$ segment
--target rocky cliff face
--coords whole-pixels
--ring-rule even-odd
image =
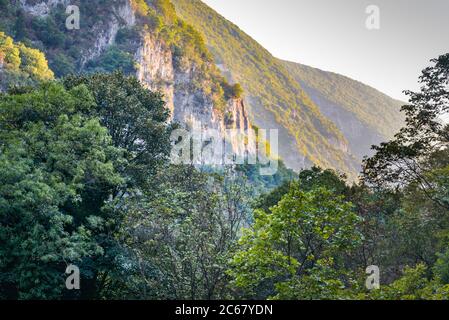
[[[224,112],[217,110],[211,95],[206,93],[202,88],[192,85],[197,77],[197,69],[195,63],[186,59],[181,62],[177,62],[170,48],[160,39],[155,38],[151,33],[147,33],[143,36],[141,44],[136,53],[135,57],[138,64],[137,78],[147,87],[152,90],[159,90],[164,94],[167,105],[171,112],[173,121],[183,124],[190,128],[197,127],[218,130],[223,138],[228,140],[229,144],[233,146],[233,151],[241,155],[246,151],[241,149],[241,144],[226,135],[226,129],[233,129],[239,134],[245,134],[251,127],[248,115],[242,99],[228,99]]]
[[[88,32],[96,35],[95,40],[89,48],[83,49],[82,56],[80,63],[81,68],[83,68],[87,62],[97,57],[104,52],[106,48],[114,43],[117,33],[119,29],[128,26],[133,26],[136,22],[136,15],[129,0],[123,0],[112,3],[111,5],[112,13],[105,19],[100,19]],[[20,0],[20,5],[24,12],[29,15],[44,18],[46,17],[59,6],[66,8],[70,5],[77,3],[69,0]],[[84,18],[80,16],[80,21]]]
[[[214,129],[219,131],[223,139],[227,138],[235,152],[242,154],[247,150],[242,150],[239,143],[226,136],[226,129],[235,129],[243,134],[246,130],[251,128],[247,112],[241,99],[229,99],[226,103],[225,110],[218,110],[211,93],[206,92],[201,85],[191,85],[194,83],[210,81],[210,79],[202,79],[195,62],[186,57],[174,57],[173,50],[157,33],[148,28],[140,28],[140,41],[131,49],[137,68],[137,76],[141,83],[149,89],[162,92],[173,119],[187,127],[200,126],[204,129]],[[116,42],[117,35],[120,29],[136,26],[140,23],[139,15],[136,11],[135,0],[118,0],[111,3],[109,8],[102,13],[109,16],[104,16],[90,28],[89,34],[94,35],[89,45],[81,49],[79,65],[82,72],[88,62],[97,58]],[[27,14],[44,18],[59,5],[65,6],[73,4],[68,0],[20,0],[21,7]],[[82,5],[82,1],[75,1],[74,4]]]
[[[175,71],[173,65],[173,56],[171,50],[166,46],[164,42],[156,39],[149,33],[145,33],[140,44],[136,51],[135,58],[138,64],[137,77],[145,86],[152,90],[159,90],[164,94],[167,105],[167,107],[171,110],[172,118],[175,111],[174,98],[174,91]]]
[[[113,7],[113,13],[107,21],[106,23],[102,22],[94,26],[94,32],[98,35],[92,47],[83,52],[81,62],[81,66],[83,69],[87,62],[96,58],[102,54],[108,47],[114,44],[118,32],[120,28],[132,26],[136,24],[136,15],[129,1],[124,1]]]

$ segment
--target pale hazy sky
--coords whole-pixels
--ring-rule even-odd
[[[423,68],[429,65],[429,60],[449,51],[449,0],[202,0],[235,24],[265,47],[276,57],[301,63],[345,75],[370,85],[395,98],[406,100],[402,92],[405,89],[418,89],[417,79]],[[365,23],[368,15],[365,11],[368,5],[377,5],[380,10],[380,30],[370,30],[366,28]]]

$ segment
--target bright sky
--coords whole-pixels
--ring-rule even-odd
[[[397,99],[406,100],[402,92],[406,89],[417,90],[418,86],[417,80],[423,68],[429,65],[429,60],[449,51],[449,0],[202,0],[235,24],[265,47],[276,57],[305,64],[325,70],[337,72],[368,84]],[[380,30],[370,30],[366,29],[366,21],[369,15],[365,12],[368,5],[377,5],[380,10]]]

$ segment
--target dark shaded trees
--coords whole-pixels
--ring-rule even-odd
[[[114,294],[119,287],[109,291],[111,282],[120,283],[126,261],[126,255],[116,237],[126,211],[121,207],[125,198],[154,184],[153,178],[160,167],[165,166],[170,148],[169,139],[170,129],[166,122],[168,115],[160,95],[144,89],[136,79],[117,73],[110,75],[96,75],[89,77],[72,77],[64,80],[65,87],[58,83],[47,83],[35,89],[29,88],[17,89],[0,97],[0,172],[2,184],[0,191],[0,270],[0,296],[16,298],[60,298],[73,296],[64,291],[64,272],[67,264],[74,263],[81,268],[83,289],[73,295],[82,298],[105,298]]]

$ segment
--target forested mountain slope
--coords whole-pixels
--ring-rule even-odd
[[[235,129],[242,132],[251,127],[238,85],[228,83],[216,65],[201,36],[193,27],[178,18],[171,2],[167,0],[117,0],[113,1],[93,0],[77,0],[69,3],[79,8],[79,28],[66,28],[68,16],[66,0],[47,0],[39,1],[23,0],[25,1],[0,2],[0,28],[17,40],[45,52],[50,66],[58,78],[74,73],[112,72],[119,69],[128,74],[135,75],[146,88],[162,92],[171,115],[171,119],[187,127],[199,127],[218,130],[224,139],[226,129]],[[244,152],[235,139],[228,138],[229,148],[240,153]]]
[[[336,124],[348,140],[352,151],[360,158],[371,153],[370,147],[391,138],[397,132],[398,126],[404,122],[403,114],[397,112],[404,103],[393,99],[375,89],[360,82],[332,72],[328,72],[297,63],[284,61],[285,65],[292,76],[297,80],[312,99],[319,107],[322,113]]]
[[[185,124],[199,123],[223,131],[227,125],[242,130],[252,125],[265,129],[279,129],[279,155],[291,169],[299,169],[315,165],[340,170],[354,179],[360,170],[360,159],[369,152],[370,145],[387,139],[400,127],[398,102],[358,82],[277,59],[250,37],[199,0],[117,0],[109,2],[77,0],[70,3],[80,7],[81,23],[79,30],[66,30],[66,1],[25,1],[0,2],[0,29],[13,38],[45,53],[50,67],[57,77],[79,72],[109,72],[120,69],[130,74],[136,74],[141,82],[150,89],[162,91],[174,119]],[[234,83],[241,83],[244,89],[242,98],[234,89]],[[238,124],[236,119],[246,119],[244,124]]]
[[[371,144],[380,142],[392,136],[402,124],[399,109],[400,103],[369,87],[345,77],[282,61],[274,57],[258,43],[242,31],[199,0],[173,0],[179,16],[201,31],[217,62],[230,78],[241,83],[247,92],[247,101],[250,108],[250,115],[258,126],[278,126],[285,128],[283,144],[285,148],[281,154],[286,160],[286,164],[296,167],[312,162],[333,168],[357,171],[359,160],[369,151]],[[297,160],[304,156],[303,162]]]

